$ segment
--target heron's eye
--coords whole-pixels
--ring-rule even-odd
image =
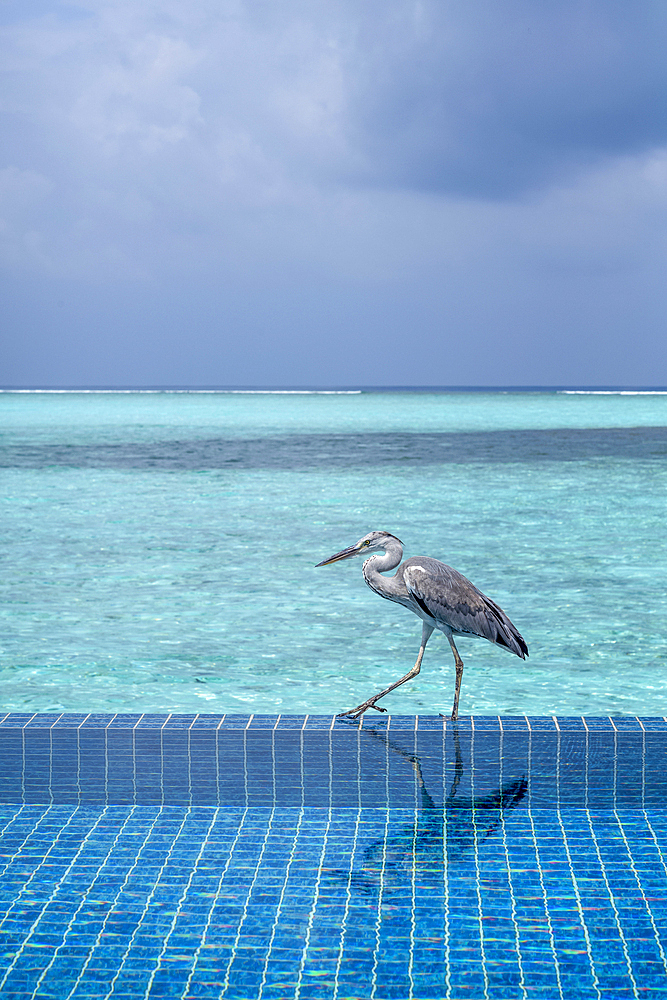
[[[370,541],[371,540],[365,540],[363,543],[364,546],[367,546],[371,544]]]

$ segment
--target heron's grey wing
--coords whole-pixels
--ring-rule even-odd
[[[415,557],[406,561],[401,568],[404,582],[409,595],[421,609],[438,623],[447,625],[455,633],[477,635],[497,644],[503,645],[522,658],[527,655],[527,646],[523,638],[503,610],[475,587],[469,580],[456,570],[437,560],[426,557]]]

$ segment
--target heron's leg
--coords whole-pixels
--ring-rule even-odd
[[[458,717],[458,709],[461,683],[464,665],[462,661],[452,636],[448,634],[448,638],[455,660],[456,677],[455,684],[455,692],[454,701],[451,718],[452,721],[456,721]]]
[[[421,644],[417,660],[412,669],[402,678],[356,708],[341,713],[336,717],[342,717],[349,716],[355,719],[359,718],[367,709],[372,708],[380,712],[386,712],[386,709],[377,707],[375,703],[389,693],[406,682],[412,679],[419,673],[426,645],[435,627],[423,623]]]

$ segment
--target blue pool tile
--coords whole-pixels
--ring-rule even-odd
[[[480,731],[501,732],[500,716],[473,716],[473,730]]]
[[[78,728],[85,729],[93,728],[96,729],[106,729],[116,716],[115,714],[103,713],[90,713],[87,717],[80,725]],[[63,719],[61,718],[61,726],[63,723]]]
[[[568,717],[558,716],[555,721],[557,729],[562,732],[585,732],[586,730],[582,717]]]
[[[303,729],[306,719],[306,715],[281,715],[275,728],[280,731],[291,730],[299,731]]]
[[[391,720],[391,716],[365,713],[359,720],[360,728],[372,732],[379,732],[386,733],[390,725]],[[334,719],[334,728],[336,727],[341,720]]]
[[[519,732],[529,731],[529,726],[527,716],[504,716],[499,718],[499,727],[503,732],[512,731],[521,731]]]
[[[134,714],[118,714],[113,717],[106,728],[110,730],[121,729],[133,729],[142,718],[142,713],[136,713]]]
[[[304,724],[304,731],[329,731],[333,725],[333,720],[331,716],[313,715],[307,715]]]
[[[531,731],[534,732],[549,732],[548,733],[557,731],[557,727],[555,718],[547,717],[528,717],[528,723]]]
[[[217,730],[221,725],[225,718],[224,714],[207,714],[199,714],[196,718],[191,727],[191,731],[202,730]]]
[[[444,721],[446,731],[454,733],[463,733],[473,731],[475,721],[472,716],[459,716],[456,721],[452,721],[449,716],[449,713],[440,713]]]
[[[265,730],[274,730],[279,718],[278,714],[268,715],[257,714],[252,716],[248,726],[250,730],[260,729]]]
[[[438,733],[442,733],[445,725],[444,720],[439,716],[421,715],[417,717],[417,731],[420,733],[429,733],[433,732]]]
[[[89,717],[89,713],[66,713],[61,715],[55,723],[53,727],[54,734],[62,730],[75,730],[80,728],[86,721]]]
[[[219,981],[211,981],[209,982],[193,982],[186,993],[184,993],[184,1000],[191,1000],[191,998],[202,998],[202,1000],[218,1000],[221,989],[221,985]],[[272,994],[265,989],[264,995],[268,1000],[277,994]],[[281,986],[280,993],[283,998],[285,997],[285,992]]]
[[[663,717],[642,717],[639,721],[642,727],[646,731],[667,731],[667,719]]]
[[[615,731],[614,726],[610,717],[585,717],[585,726],[588,731]]]
[[[640,732],[644,730],[639,719],[635,717],[614,717],[610,720],[617,731],[635,731]]]
[[[414,716],[391,715],[389,722],[389,731],[392,733],[399,731],[406,731],[415,732],[417,727],[417,718]]]
[[[13,728],[22,729],[35,717],[35,713],[12,713],[5,716],[3,720],[0,724],[0,728],[5,728],[9,729]]]
[[[229,714],[224,716],[224,718],[221,722],[219,728],[221,730],[244,730],[248,728],[248,725],[251,719],[251,715],[231,715]]]
[[[197,714],[171,714],[165,722],[162,728],[165,730],[189,730],[197,718]]]
[[[135,730],[157,730],[161,729],[169,718],[168,713],[146,713],[141,715],[134,727]]]
[[[339,733],[352,732],[357,732],[364,728],[373,729],[373,724],[375,717],[369,720],[364,720],[364,718],[357,720],[352,719],[348,717],[336,717],[333,721],[331,731]]]
[[[61,717],[63,713],[49,713],[45,712],[34,715],[27,725],[32,728],[51,728]]]

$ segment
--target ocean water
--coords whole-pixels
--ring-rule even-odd
[[[432,555],[456,567],[505,609],[528,642],[531,657],[525,662],[480,639],[460,639],[464,668],[461,714],[667,715],[667,394],[532,392],[391,392],[339,393],[4,392],[0,394],[2,529],[0,707],[5,711],[331,713],[352,707],[405,674],[417,656],[421,625],[413,614],[374,595],[363,583],[360,559],[315,569],[318,562],[374,529],[386,529],[403,539],[406,555]],[[420,676],[384,699],[386,709],[399,714],[449,712],[455,671],[446,638],[436,634],[429,643]]]

